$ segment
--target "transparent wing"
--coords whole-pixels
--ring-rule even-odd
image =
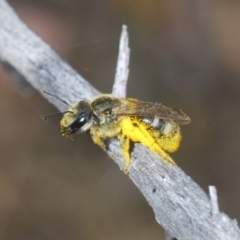
[[[127,99],[122,99],[122,105],[112,110],[115,112],[116,116],[137,116],[143,118],[153,118],[151,119],[157,118],[177,123],[178,124],[187,124],[191,121],[189,117],[179,109],[174,108],[165,106],[163,104],[159,103],[144,102],[136,99],[126,98]]]

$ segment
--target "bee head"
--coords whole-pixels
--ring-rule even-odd
[[[69,107],[67,111],[63,112],[59,112],[53,113],[44,117],[43,119],[46,120],[52,117],[61,114],[64,116],[60,122],[61,131],[62,135],[67,137],[71,137],[72,134],[78,131],[82,132],[87,131],[91,127],[92,121],[92,109],[90,104],[86,101],[82,101],[78,102],[71,106],[64,100],[53,94],[45,91],[42,91],[46,94],[60,101]]]
[[[87,131],[91,127],[92,121],[92,110],[91,106],[88,102],[84,101],[80,101],[72,106],[65,112],[63,117],[60,123],[62,135],[68,137],[72,135],[74,133],[80,131],[78,132],[83,132]]]

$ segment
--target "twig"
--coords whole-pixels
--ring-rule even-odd
[[[153,209],[157,222],[163,226],[170,234],[178,239],[189,239],[200,240],[212,239],[225,240],[240,239],[240,231],[235,220],[233,221],[223,213],[219,213],[213,218],[211,212],[211,204],[209,198],[199,186],[193,182],[191,178],[185,175],[179,167],[172,167],[162,161],[152,152],[137,143],[133,150],[132,156],[133,164],[129,172],[129,176],[145,197]],[[67,64],[45,43],[28,28],[17,16],[4,0],[0,0],[0,59],[9,64],[41,93],[45,90],[54,94],[65,100],[70,104],[81,99],[90,99],[100,93],[80,76]],[[107,152],[122,169],[124,161],[119,146],[119,142],[113,139],[110,143]],[[66,109],[61,102],[44,95],[47,98],[60,110]],[[114,93],[118,92],[113,90]]]
[[[209,191],[211,206],[212,212],[212,216],[214,216],[218,214],[219,212],[218,200],[217,195],[217,191],[215,187],[216,186],[209,186]]]
[[[130,54],[130,50],[128,45],[129,43],[128,37],[127,26],[123,25],[122,29],[122,33],[120,38],[119,53],[117,64],[115,79],[113,86],[112,94],[119,97],[126,97],[127,79],[128,81],[129,67],[128,69],[129,64]]]

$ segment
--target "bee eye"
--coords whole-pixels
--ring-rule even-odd
[[[81,117],[78,119],[79,123],[83,123],[87,121],[86,120],[84,117]]]
[[[73,123],[69,126],[71,130],[70,129],[71,133],[74,133],[81,129],[91,118],[92,116],[92,111],[90,106],[89,103],[82,101],[83,102],[79,102],[79,115]]]

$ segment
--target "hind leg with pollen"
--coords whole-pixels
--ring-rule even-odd
[[[166,162],[171,165],[176,165],[172,158],[163,150],[165,146],[161,146],[162,141],[158,141],[160,136],[147,128],[145,123],[144,123],[138,120],[140,119],[127,117],[123,119],[122,118],[121,124],[120,122],[122,133],[122,137],[119,137],[120,140],[122,145],[122,150],[126,160],[125,172],[128,172],[129,169],[132,161],[131,162],[130,149],[130,141],[134,142],[138,142],[147,147],[151,150],[157,154]],[[166,142],[163,143],[166,144]]]
[[[129,137],[128,137],[124,135],[119,135],[119,137],[118,137],[120,141],[121,147],[124,157],[125,161],[124,172],[127,174],[129,172],[129,168],[130,168],[132,162],[130,154],[131,143]]]

